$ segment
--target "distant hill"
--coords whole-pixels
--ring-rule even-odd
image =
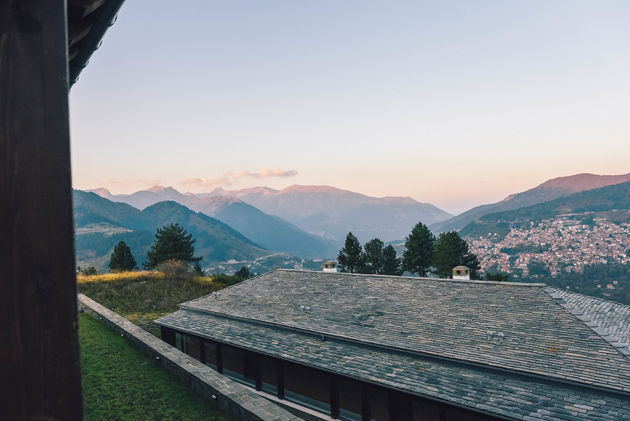
[[[275,215],[288,221],[307,232],[339,242],[343,241],[348,231],[352,231],[362,242],[377,237],[385,241],[398,240],[408,235],[414,225],[419,221],[429,224],[447,219],[451,215],[431,204],[418,202],[408,197],[391,197],[377,198],[328,186],[312,186],[294,185],[281,190],[276,190],[265,187],[258,187],[231,191],[219,189],[202,196],[207,197],[215,195],[236,197],[269,214]]]
[[[490,232],[504,232],[509,229],[511,224],[525,224],[555,217],[559,215],[610,212],[622,210],[630,210],[630,181],[618,184],[584,191],[531,206],[508,211],[496,212],[484,215],[479,220],[470,223],[459,232],[464,236],[477,236],[484,235]],[[625,211],[623,214],[629,215]]]
[[[586,191],[630,181],[630,173],[622,175],[599,175],[583,173],[570,176],[555,178],[547,181],[527,191],[511,195],[499,202],[492,204],[481,205],[449,219],[432,224],[430,228],[435,232],[442,232],[456,230],[460,230],[470,223],[477,220],[488,214],[504,211],[513,210],[534,205],[570,195],[579,192]]]
[[[233,196],[220,195],[218,191],[214,194],[204,195],[197,195],[189,193],[184,194],[171,187],[154,186],[150,189],[127,195],[114,195],[104,188],[95,189],[91,191],[114,202],[126,203],[139,209],[147,207],[163,201],[174,201],[192,210],[203,213],[224,222],[256,243],[270,250],[287,253],[303,257],[330,257],[335,256],[338,250],[338,244],[304,231],[277,216],[269,215]]]
[[[314,257],[329,258],[336,257],[339,247],[335,242],[306,232],[279,217],[267,214],[248,204],[241,201],[235,201],[219,208],[212,214],[218,219],[237,229],[245,235],[270,250],[288,253],[303,257]]]
[[[224,223],[202,213],[195,212],[177,203],[171,201],[157,203],[141,211],[125,203],[116,203],[92,193],[75,190],[73,194],[75,222],[77,264],[89,264],[104,269],[114,245],[121,240],[128,243],[139,264],[143,261],[147,250],[153,242],[156,229],[169,223],[180,223],[196,240],[195,246],[197,255],[203,256],[205,263],[226,261],[232,259],[236,260],[253,259],[269,254],[266,250]]]

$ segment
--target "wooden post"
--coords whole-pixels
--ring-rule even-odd
[[[0,5],[0,334],[0,419],[77,420],[83,417],[77,327],[77,307],[71,191],[69,139],[66,2],[62,0],[1,0]]]

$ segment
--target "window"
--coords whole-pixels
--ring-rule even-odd
[[[185,353],[198,360],[201,360],[201,341],[198,337],[182,333],[175,332],[174,336],[175,342],[175,347],[181,351]]]
[[[222,351],[223,374],[236,380],[251,386],[256,386],[257,366],[256,355],[241,349],[227,345],[222,345]]]
[[[186,353],[186,345],[185,336],[187,335],[177,332],[175,334],[175,347],[181,351]]]
[[[204,352],[204,363],[208,366],[216,370],[217,370],[217,345],[214,341],[204,340],[203,346]]]
[[[389,412],[389,403],[388,394],[384,389],[371,388],[369,395],[370,409],[370,419],[374,421],[390,421]]]
[[[330,414],[331,407],[330,402],[330,375],[313,369],[289,363],[284,363],[284,389],[285,399],[305,406],[320,411]]]
[[[258,358],[256,354],[250,352],[244,351],[244,368],[243,379],[247,384],[252,386],[256,386],[257,382],[258,372]]]
[[[413,405],[411,397],[407,395],[400,393],[389,391],[389,416],[391,420],[413,420]]]
[[[430,403],[430,402],[414,400],[413,405],[413,421],[440,421],[439,412],[439,408],[437,404]]]
[[[262,382],[261,387],[263,391],[276,395],[277,395],[278,391],[278,368],[279,364],[277,360],[268,357],[260,356],[260,364],[261,378]]]
[[[222,351],[223,373],[227,376],[237,380],[242,380],[244,377],[244,355],[243,351],[237,348],[230,346],[226,345],[222,345]]]
[[[175,334],[174,330],[163,326],[161,326],[161,336],[162,340],[172,346],[175,346]]]
[[[186,353],[190,356],[200,361],[201,361],[201,341],[198,337],[190,335],[185,335],[186,346]]]
[[[337,380],[337,384],[339,408],[339,418],[343,420],[360,421],[362,420],[362,387],[360,383],[352,380],[339,377]]]

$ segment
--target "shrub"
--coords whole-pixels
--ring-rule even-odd
[[[83,268],[83,269],[80,267],[77,268],[80,274],[84,276],[91,276],[98,275],[98,271],[96,267],[92,266],[88,266],[87,268]]]
[[[157,267],[157,271],[164,273],[164,275],[170,278],[177,279],[184,279],[193,277],[195,274],[195,270],[191,267],[189,263],[178,260],[171,260],[173,259],[160,263]]]

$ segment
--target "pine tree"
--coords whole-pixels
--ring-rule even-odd
[[[344,247],[340,251],[337,258],[339,265],[340,271],[354,273],[363,265],[362,247],[358,239],[350,232],[349,232],[346,238]]]
[[[363,257],[363,265],[358,272],[372,274],[383,274],[383,257],[384,243],[380,239],[376,238],[365,243]]]
[[[109,267],[111,272],[130,271],[136,268],[136,261],[129,247],[124,241],[120,241],[114,248],[113,252],[110,258]]]
[[[156,267],[161,263],[169,260],[180,261],[192,264],[199,263],[203,257],[194,257],[194,243],[196,240],[192,239],[192,234],[188,234],[186,230],[177,223],[172,223],[161,228],[157,228],[156,239],[146,255],[148,261],[144,264],[147,269],[152,269]]]
[[[389,245],[383,249],[383,257],[382,274],[387,275],[392,275],[399,276],[402,274],[401,267],[401,259],[397,257],[396,251],[392,245]]]
[[[452,270],[455,266],[462,265],[469,267],[471,271],[471,279],[478,279],[480,266],[476,255],[470,252],[466,241],[461,238],[457,232],[451,231],[452,232],[441,233],[435,243],[433,263],[436,269],[436,273],[441,277],[446,278],[452,276]]]
[[[469,251],[465,254],[463,259],[464,263],[470,270],[470,275],[471,279],[481,279],[481,273],[480,271],[481,267],[477,255]]]
[[[406,239],[405,245],[406,249],[403,254],[402,265],[402,269],[417,274],[422,277],[427,276],[427,272],[432,263],[433,254],[433,250],[435,242],[435,237],[425,224],[421,222],[415,225],[410,234]]]

